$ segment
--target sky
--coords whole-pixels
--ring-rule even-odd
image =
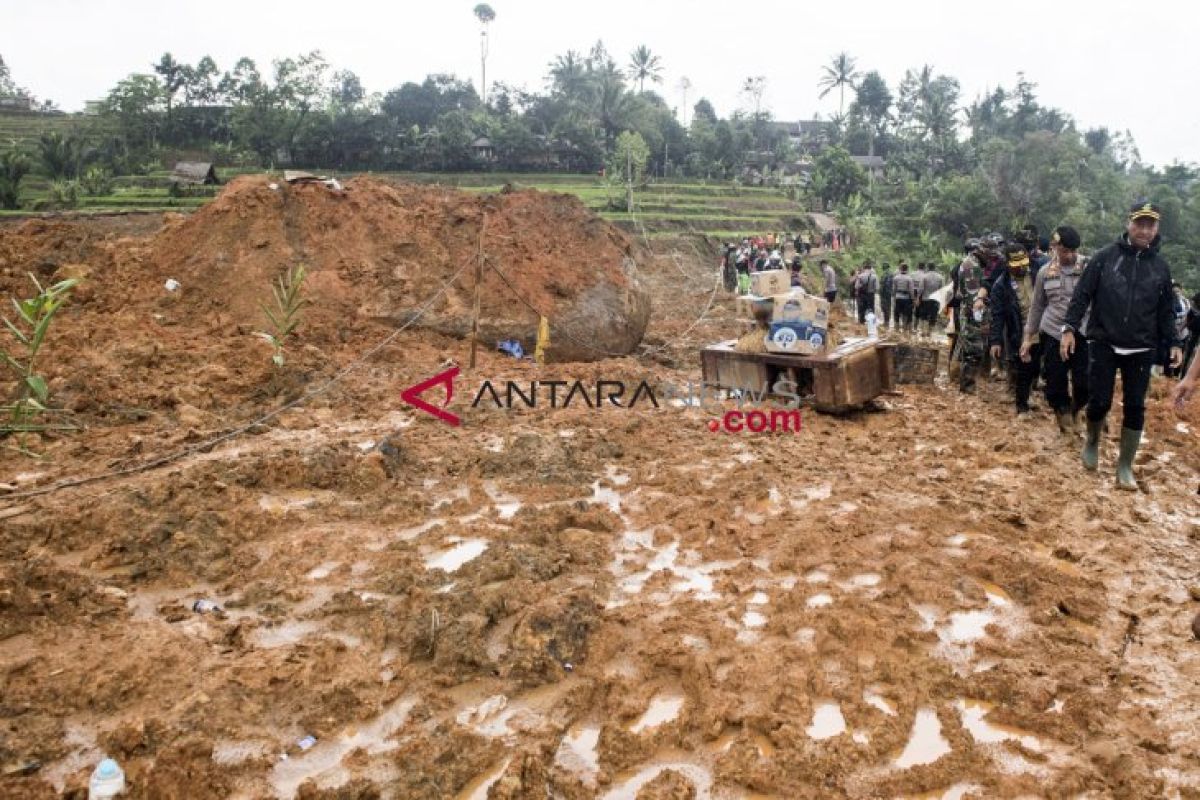
[[[489,28],[488,80],[542,90],[549,62],[569,49],[585,51],[599,38],[622,66],[635,46],[644,44],[661,57],[665,70],[663,84],[653,87],[682,112],[681,76],[691,81],[686,108],[706,96],[722,116],[747,103],[738,92],[746,76],[766,76],[765,106],[781,121],[830,115],[839,109],[836,91],[819,99],[821,67],[840,51],[856,57],[860,71],[878,70],[894,92],[907,69],[927,64],[960,80],[964,105],[998,85],[1013,87],[1019,70],[1036,84],[1040,102],[1069,112],[1081,130],[1098,126],[1132,133],[1144,161],[1162,166],[1176,161],[1200,162],[1200,93],[1193,84],[1200,70],[1200,4],[1170,1],[1144,5],[1102,0],[975,2],[840,2],[818,5],[779,0],[612,0],[585,3],[568,0],[492,0],[496,18]],[[224,70],[245,54],[265,69],[272,59],[320,49],[335,69],[354,70],[370,92],[381,92],[440,71],[479,81],[479,27],[472,12],[476,0],[393,0],[387,3],[358,0],[0,0],[0,51],[16,82],[67,111],[79,110],[131,72],[146,72],[165,50],[188,64],[210,54]]]

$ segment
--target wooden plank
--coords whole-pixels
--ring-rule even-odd
[[[859,405],[872,399],[881,393],[881,384],[878,363],[878,355],[875,350],[858,352],[843,362],[846,391],[846,403],[850,405]]]
[[[895,390],[895,372],[894,345],[890,343],[882,343],[877,350],[881,387],[881,392],[891,392]]]

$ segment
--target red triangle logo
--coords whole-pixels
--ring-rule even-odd
[[[461,426],[461,421],[458,416],[444,410],[449,404],[453,397],[453,380],[460,372],[460,367],[453,367],[405,390],[400,394],[403,401],[453,426]],[[441,407],[434,406],[422,399],[420,395],[428,389],[440,385],[444,385],[447,397]]]

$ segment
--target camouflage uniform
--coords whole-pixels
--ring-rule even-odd
[[[990,309],[985,299],[980,320],[976,320],[974,310],[975,297],[980,287],[984,285],[984,273],[981,263],[971,254],[960,264],[956,294],[960,302],[959,308],[961,327],[957,343],[961,365],[959,380],[960,391],[967,392],[973,391],[977,375],[987,350],[987,344],[990,327]]]

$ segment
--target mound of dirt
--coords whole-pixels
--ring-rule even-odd
[[[551,360],[595,360],[609,354],[629,354],[640,342],[649,317],[649,299],[638,278],[634,244],[625,234],[592,214],[574,196],[530,190],[483,197],[439,187],[393,184],[370,178],[351,179],[340,193],[318,183],[285,184],[257,176],[236,179],[213,202],[180,224],[168,227],[156,238],[149,263],[157,283],[173,277],[194,290],[185,292],[184,301],[206,310],[218,310],[256,324],[261,316],[257,304],[270,295],[268,285],[291,265],[303,263],[308,271],[307,294],[313,303],[306,315],[310,325],[333,326],[351,316],[379,318],[401,323],[420,312],[420,306],[463,267],[463,272],[419,319],[422,326],[460,337],[470,334],[476,263],[482,251],[486,265],[481,286],[481,328],[484,342],[516,337],[532,348],[540,314],[551,318]]]

